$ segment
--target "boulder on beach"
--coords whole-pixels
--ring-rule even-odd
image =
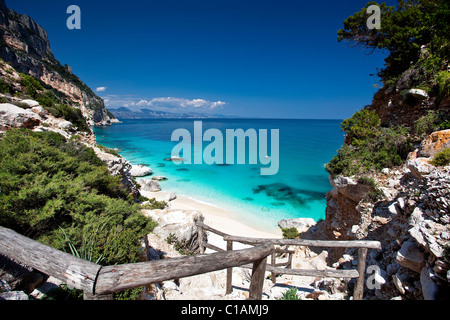
[[[311,218],[298,218],[296,219],[287,219],[281,220],[278,222],[278,226],[283,229],[296,228],[300,234],[301,233],[302,233],[308,230],[308,229],[316,224],[315,220]]]
[[[153,174],[152,173],[152,169],[148,167],[146,167],[142,165],[132,165],[131,169],[130,170],[130,174],[135,177],[142,177]]]
[[[143,191],[153,192],[157,192],[161,191],[161,189],[160,185],[157,181],[153,180],[141,179],[137,182],[140,184]]]
[[[166,239],[173,236],[177,241],[184,243],[188,247],[194,250],[198,249],[198,230],[196,222],[204,222],[204,216],[200,211],[184,210],[175,209],[171,210],[164,209],[166,210],[146,210],[144,215],[151,217],[153,221],[157,222],[158,226],[154,229],[153,233],[157,235],[162,239]]]

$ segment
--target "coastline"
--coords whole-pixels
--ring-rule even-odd
[[[205,218],[205,224],[225,233],[232,235],[259,238],[282,238],[282,233],[280,228],[274,226],[273,230],[268,230],[246,224],[239,220],[233,212],[222,207],[217,206],[211,203],[204,202],[188,196],[177,194],[177,198],[169,202],[169,209],[191,210],[200,211]],[[163,201],[172,192],[168,191],[151,192],[139,190],[142,195],[150,199],[154,198],[158,201]],[[217,237],[210,232],[208,242],[223,247],[226,242],[223,242],[221,237]],[[242,249],[248,246],[242,245]]]

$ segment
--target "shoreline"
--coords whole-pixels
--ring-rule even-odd
[[[241,221],[237,218],[237,214],[226,208],[210,203],[196,199],[190,196],[186,196],[181,194],[177,194],[177,198],[168,203],[170,209],[191,210],[200,211],[205,218],[204,223],[218,230],[231,235],[259,238],[282,238],[281,228],[275,227],[271,230],[264,229],[257,226],[251,226]],[[150,199],[155,198],[156,201],[165,201],[164,199],[172,192],[168,191],[164,191],[154,192],[144,191],[140,189],[142,195]]]

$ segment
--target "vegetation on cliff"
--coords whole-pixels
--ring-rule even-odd
[[[450,89],[450,73],[448,69],[450,53],[450,30],[448,24],[450,17],[450,3],[445,0],[399,0],[396,7],[371,1],[363,8],[344,21],[344,29],[338,30],[338,42],[343,41],[372,50],[387,50],[386,67],[377,74],[385,84],[376,95],[389,97],[390,102],[374,99],[373,103],[342,122],[341,128],[346,134],[345,144],[325,167],[334,176],[341,174],[347,176],[364,174],[403,164],[409,152],[414,150],[414,144],[419,142],[427,135],[436,130],[448,128],[449,120],[448,106],[443,101],[449,97]],[[368,17],[366,10],[371,5],[378,5],[381,10],[381,29],[369,29],[366,25]],[[384,121],[380,120],[383,115]]]

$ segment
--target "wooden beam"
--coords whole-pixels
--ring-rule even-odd
[[[224,252],[227,251],[214,245],[208,243],[204,243],[204,247],[207,248],[208,248],[217,252]]]
[[[328,269],[324,270],[304,269],[293,269],[273,267],[269,265],[266,266],[266,271],[275,273],[276,274],[284,274],[301,276],[320,277],[325,277],[348,278],[359,278],[359,272],[353,269],[351,270],[342,270]],[[252,264],[248,264],[241,266],[241,268],[252,269]]]
[[[360,248],[358,251],[358,260],[357,268],[359,275],[357,279],[354,291],[354,300],[361,300],[363,299],[364,289],[364,284],[365,270],[367,253],[368,249],[366,248]]]
[[[273,249],[273,245],[265,245],[248,249],[211,254],[172,258],[168,259],[146,262],[122,265],[103,267],[99,272],[95,289],[96,294],[108,294],[113,292],[142,286],[167,280],[186,277],[243,265],[259,260],[271,254]]]
[[[357,248],[378,249],[382,249],[380,241],[366,241],[362,240],[346,241],[339,241],[317,240],[309,240],[301,239],[297,240],[289,239],[276,239],[258,238],[254,238],[234,236],[224,236],[224,241],[234,241],[252,245],[268,244],[277,245],[285,245],[300,246],[317,247],[340,248]]]
[[[262,296],[265,274],[267,261],[267,257],[264,258],[259,260],[258,260],[253,263],[251,280],[250,284],[249,293],[249,299],[252,300],[262,300]]]
[[[0,253],[31,267],[45,274],[50,275],[62,281],[71,287],[82,290],[88,294],[95,294],[94,288],[96,278],[101,266],[79,258],[67,253],[60,251],[21,235],[12,230],[0,226]]]
[[[232,268],[228,268],[227,270],[226,281],[226,294],[231,294],[232,290]],[[231,241],[227,241],[227,251],[232,251],[233,249],[233,242]]]

